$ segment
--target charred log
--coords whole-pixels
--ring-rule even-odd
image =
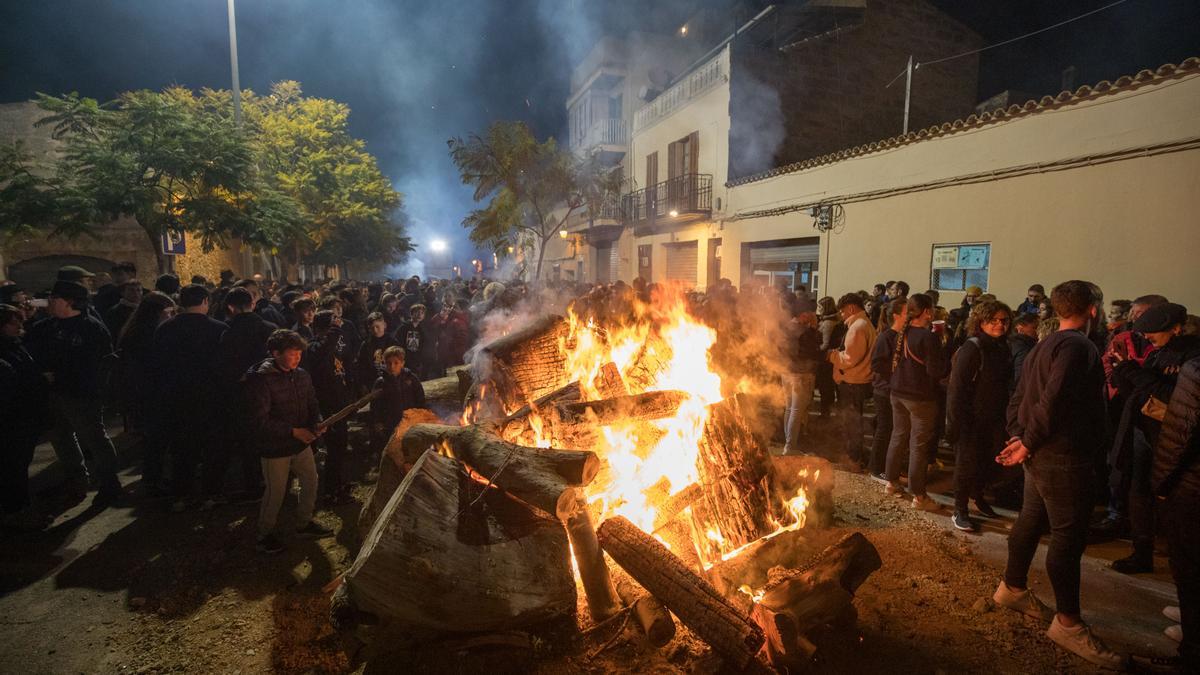
[[[650,644],[655,647],[662,647],[674,638],[676,630],[675,624],[670,612],[664,605],[650,594],[635,589],[634,584],[626,579],[616,582],[616,591],[623,604],[630,608],[636,621]]]

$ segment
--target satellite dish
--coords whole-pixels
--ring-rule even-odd
[[[659,90],[665,90],[670,84],[673,77],[672,73],[665,69],[657,67],[652,67],[647,71],[647,76],[650,82]]]

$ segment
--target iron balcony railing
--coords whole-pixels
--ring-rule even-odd
[[[683,215],[704,215],[711,214],[712,206],[712,174],[682,174],[661,183],[624,195],[622,199],[622,211],[627,222],[636,223],[657,220],[665,220]]]

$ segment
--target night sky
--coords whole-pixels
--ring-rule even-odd
[[[439,236],[450,240],[461,261],[471,256],[460,221],[472,205],[446,153],[445,139],[483,129],[493,119],[527,120],[539,135],[559,134],[567,123],[564,106],[572,61],[581,57],[602,29],[649,25],[668,30],[700,6],[721,6],[727,0],[675,0],[653,3],[652,16],[645,15],[649,0],[238,0],[237,9],[241,87],[264,92],[273,81],[298,79],[307,94],[342,100],[352,108],[351,131],[364,139],[405,197],[412,235],[419,245]],[[229,56],[225,0],[42,0],[27,2],[4,0],[0,5],[0,102],[26,100],[39,91],[58,94],[73,90],[107,101],[123,90],[170,86],[229,88]],[[1036,95],[1058,92],[1062,68],[1077,66],[1077,86],[1200,54],[1200,3],[1195,0],[1128,0],[1122,4],[1054,31],[985,53],[981,60],[980,100],[1009,87]],[[1002,2],[935,0],[936,4],[993,42],[1033,30],[1109,3],[1091,0],[1006,0]]]

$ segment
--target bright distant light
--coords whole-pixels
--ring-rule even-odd
[[[438,253],[443,252],[447,250],[447,243],[443,240],[438,239],[430,242],[430,249],[434,252]]]
[[[681,27],[679,31],[681,36],[686,36],[688,33],[688,28],[686,24],[682,26]]]
[[[678,210],[673,209],[669,211],[669,216],[673,218],[678,216],[679,214]]]

